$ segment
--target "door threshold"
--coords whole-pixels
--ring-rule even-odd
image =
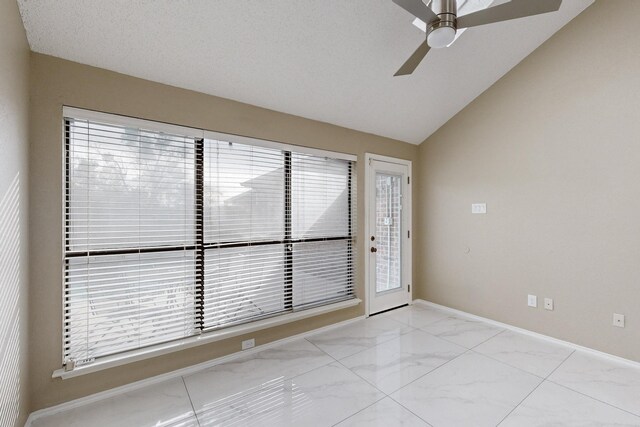
[[[399,306],[387,309],[370,315],[369,317],[371,317],[382,314],[387,313],[391,311],[409,306],[409,304],[408,303]]]

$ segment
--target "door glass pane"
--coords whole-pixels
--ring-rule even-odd
[[[401,221],[401,198],[402,176],[376,172],[376,249],[376,293],[401,288],[401,232],[402,228]]]

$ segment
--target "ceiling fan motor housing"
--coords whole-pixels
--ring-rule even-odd
[[[457,4],[456,0],[432,0],[431,7],[434,13],[438,16],[439,20],[434,21],[427,23],[427,39],[431,48],[441,48],[453,42],[457,28]]]

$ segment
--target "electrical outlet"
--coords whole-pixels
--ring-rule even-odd
[[[255,347],[255,339],[251,339],[243,341],[242,342],[242,350],[246,350]]]
[[[625,316],[621,314],[614,313],[613,316],[613,326],[624,328],[625,326]]]
[[[536,308],[537,306],[537,296],[533,295],[528,295],[528,306],[531,307]]]
[[[553,310],[554,308],[554,306],[553,299],[549,298],[545,298],[544,301],[544,308],[547,310]]]

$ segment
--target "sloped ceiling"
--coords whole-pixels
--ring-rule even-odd
[[[594,0],[564,0],[559,12],[469,29],[449,48],[432,52],[412,76],[393,77],[394,73],[422,41],[425,34],[412,24],[413,17],[388,0],[185,0],[18,0],[31,49],[38,52],[143,78],[413,143],[419,144],[590,4]]]

